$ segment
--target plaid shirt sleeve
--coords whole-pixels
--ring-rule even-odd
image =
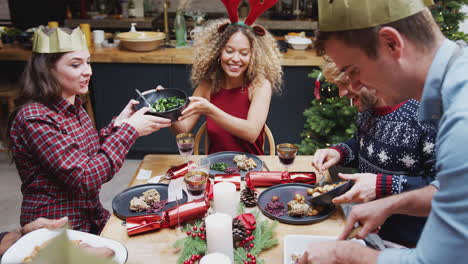
[[[69,135],[67,131],[61,129],[59,125],[45,116],[33,116],[26,119],[23,126],[24,130],[23,136],[26,143],[29,145],[32,152],[45,167],[50,168],[50,172],[66,184],[70,186],[75,186],[82,194],[99,192],[101,185],[110,180],[123,163],[126,154],[137,138],[137,131],[127,123],[125,123],[118,127],[112,127],[110,132],[101,142],[99,149],[94,155],[90,156],[80,150],[77,142]]]

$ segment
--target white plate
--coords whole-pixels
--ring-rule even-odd
[[[294,254],[302,254],[306,250],[310,243],[315,242],[326,241],[330,241],[337,240],[337,237],[331,236],[322,236],[300,235],[288,235],[284,237],[283,260],[283,264],[293,264],[291,256]],[[362,240],[358,240],[354,239],[352,240],[365,246],[365,242]]]
[[[60,234],[61,230],[51,230],[43,228],[44,229],[39,229],[29,233],[22,237],[12,246],[6,251],[1,260],[1,264],[10,264],[23,263],[23,259],[28,256],[33,252],[35,246],[38,246]],[[106,247],[113,250],[115,253],[113,260],[119,264],[123,264],[126,262],[128,254],[127,250],[124,245],[117,241],[91,234],[83,232],[67,229],[67,235],[70,240],[79,240],[94,247]]]

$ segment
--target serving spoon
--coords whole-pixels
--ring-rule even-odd
[[[134,90],[138,93],[138,95],[141,97],[151,110],[153,112],[157,112],[153,107],[147,100],[141,92],[137,89]]]

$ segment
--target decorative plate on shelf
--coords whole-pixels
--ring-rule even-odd
[[[291,216],[287,214],[287,203],[293,199],[296,194],[300,194],[304,196],[307,204],[308,202],[308,196],[306,190],[310,188],[314,188],[316,186],[312,185],[299,183],[290,183],[286,184],[280,184],[269,188],[265,190],[259,195],[258,200],[258,206],[261,212],[266,216],[272,219],[283,223],[297,225],[313,224],[327,219],[334,211],[335,207],[334,205],[328,206],[323,207],[317,215],[299,217],[295,216]],[[283,203],[285,207],[285,214],[281,216],[276,216],[266,211],[267,204],[270,203],[273,196],[277,196],[279,198],[279,202]]]
[[[128,217],[134,216],[138,216],[150,214],[155,214],[144,211],[142,212],[135,212],[130,210],[130,201],[135,197],[139,197],[146,191],[151,189],[155,189],[159,192],[160,196],[160,200],[168,200],[168,184],[150,183],[152,184],[147,184],[139,185],[128,188],[124,190],[119,194],[114,197],[112,203],[112,207],[115,215],[120,218],[124,220]],[[156,214],[158,214],[170,208],[187,202],[188,198],[187,193],[183,190],[183,197],[177,201],[167,203],[163,209]]]
[[[250,171],[261,171],[263,168],[263,161],[259,158],[256,156],[252,154],[242,152],[228,151],[223,151],[225,152],[220,152],[211,154],[206,157],[210,160],[210,167],[217,163],[225,163],[230,167],[237,168],[237,166],[234,161],[234,157],[237,155],[244,155],[248,157],[246,158],[252,158],[256,165],[256,167],[246,171],[247,170],[242,170],[238,169],[241,175],[241,176],[245,176],[246,173]],[[210,169],[210,175],[213,176],[217,174],[228,174],[226,173],[227,172]]]

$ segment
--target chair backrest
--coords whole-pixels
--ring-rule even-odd
[[[206,122],[204,122],[200,127],[196,134],[195,138],[194,151],[194,155],[199,155],[200,153],[200,144],[203,136],[204,146],[204,155],[208,154],[209,146],[209,140],[208,135],[206,132]],[[268,142],[269,148],[269,155],[274,156],[275,154],[275,141],[271,131],[267,125],[265,123],[264,132],[264,141],[263,150],[265,150],[265,143]]]

